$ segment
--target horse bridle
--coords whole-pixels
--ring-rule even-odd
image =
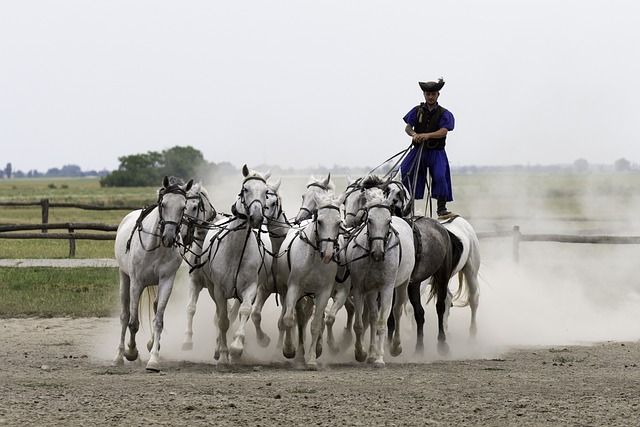
[[[255,203],[259,203],[261,206],[261,213],[266,209],[261,200],[255,199],[253,200],[247,205],[246,201],[244,197],[244,191],[245,187],[244,186],[248,181],[253,180],[257,180],[261,181],[266,184],[266,180],[259,176],[251,176],[245,178],[242,184],[242,188],[240,193],[238,197],[239,197],[241,203],[247,213],[248,213],[251,206]],[[247,215],[239,212],[235,208],[235,203],[231,209],[234,216],[243,219],[247,219]]]
[[[186,201],[196,199],[198,200],[196,213],[194,217],[187,214],[183,214],[183,220],[187,222],[187,231],[184,239],[184,246],[190,246],[193,242],[193,240],[199,240],[203,241],[205,239],[195,239],[195,231],[197,227],[207,227],[210,222],[217,216],[217,212],[206,195],[199,193],[196,195],[186,197]],[[207,199],[207,203],[211,209],[212,213],[208,218],[200,219],[200,214],[206,212],[206,208],[203,196]]]
[[[308,189],[311,187],[317,187],[325,191],[329,191],[329,188],[319,183],[313,182],[314,183],[310,183],[305,187]],[[309,209],[304,206],[301,206],[299,210],[306,212],[309,216],[313,216],[315,212]]]
[[[372,241],[379,240],[383,240],[383,246],[386,252],[389,238],[392,232],[393,228],[389,224],[389,229],[385,236],[378,236],[372,237],[369,235],[368,228],[366,233],[367,235],[367,239],[370,249]],[[392,206],[384,204],[376,204],[365,208],[365,212],[368,217],[368,215],[370,210],[376,208],[387,209],[390,213],[393,217],[393,210]]]

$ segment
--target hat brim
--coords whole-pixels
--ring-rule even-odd
[[[418,82],[420,87],[423,92],[437,92],[441,90],[445,83],[442,79],[437,82],[432,81],[426,82]]]

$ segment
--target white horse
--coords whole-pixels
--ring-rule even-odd
[[[334,259],[334,255],[338,249],[341,226],[342,222],[339,203],[329,195],[315,195],[316,207],[312,219],[301,229],[291,229],[282,245],[283,253],[276,261],[278,276],[288,277],[285,301],[283,308],[283,322],[286,330],[283,351],[285,357],[296,356],[299,361],[303,361],[305,353],[304,344],[304,331],[307,315],[302,298],[312,294],[315,310],[311,326],[311,338],[305,364],[312,369],[317,367],[316,359],[321,351],[321,334],[324,327],[324,312],[332,292],[338,266]],[[297,319],[299,337],[296,351],[293,344],[292,331]]]
[[[215,224],[215,228],[209,231],[206,238],[201,271],[191,275],[191,280],[202,280],[215,303],[218,332],[216,351],[214,358],[218,359],[218,366],[223,367],[229,364],[229,355],[235,359],[240,357],[244,349],[245,329],[256,294],[259,282],[266,281],[271,270],[271,247],[269,239],[261,240],[259,231],[264,219],[263,212],[266,202],[268,188],[267,180],[271,173],[262,174],[248,169],[245,164],[243,171],[244,180],[236,203],[232,206],[233,218],[221,220]],[[230,345],[227,344],[227,334],[230,322],[227,301],[234,298],[240,300],[238,328]]]
[[[394,316],[399,326],[403,306],[407,298],[407,288],[415,262],[414,242],[411,227],[402,219],[391,215],[392,208],[390,201],[386,199],[381,189],[373,188],[366,191],[365,220],[360,229],[354,231],[346,246],[346,259],[350,272],[355,309],[355,327],[356,335],[355,354],[356,360],[361,362],[368,358],[362,346],[364,328],[362,316],[365,300],[369,311],[368,320],[371,331],[368,360],[376,366],[384,366],[384,345],[387,335],[387,320],[391,312],[392,304]],[[396,333],[391,344],[391,354],[401,353],[401,343],[400,334]],[[395,304],[393,301],[394,289],[396,293]]]
[[[186,235],[190,238],[185,238],[185,245],[189,244],[186,255],[186,261],[190,268],[194,270],[189,274],[202,274],[200,269],[206,236],[211,227],[210,224],[218,219],[217,212],[211,203],[207,190],[200,183],[196,183],[187,194],[187,206],[185,210],[185,217],[188,230]],[[187,307],[187,327],[182,345],[182,350],[191,350],[193,347],[193,319],[195,315],[198,298],[204,286],[204,280],[190,280],[189,293]]]
[[[322,179],[315,178],[312,174],[307,184],[305,192],[302,196],[302,204],[295,218],[294,222],[298,224],[305,220],[307,220],[311,218],[317,208],[317,202],[315,194],[324,194],[333,195],[335,190],[335,186],[329,173],[326,178]]]
[[[171,293],[175,276],[183,258],[178,245],[181,241],[180,230],[186,203],[186,195],[194,183],[191,179],[186,185],[178,180],[171,180],[166,176],[163,181],[163,187],[159,190],[157,203],[143,210],[134,211],[125,216],[118,228],[115,243],[115,257],[118,263],[120,279],[120,297],[122,308],[120,317],[121,327],[120,343],[112,363],[115,366],[123,365],[125,356],[129,361],[136,361],[139,357],[135,337],[139,329],[139,316],[138,309],[142,291],[149,286],[157,285],[158,291],[154,305],[155,315],[153,322],[152,341],[150,348],[150,358],[146,366],[146,370],[159,371],[158,361],[161,335],[163,328],[165,308]],[[124,343],[127,326],[131,335],[126,351]]]
[[[283,242],[292,226],[287,219],[282,207],[282,201],[278,191],[281,183],[279,179],[276,183],[269,185],[264,213],[267,223],[267,232],[271,243],[273,256],[278,256]],[[252,308],[251,317],[253,323],[256,330],[256,338],[260,346],[266,348],[270,344],[271,340],[261,326],[263,307],[270,295],[275,294],[279,297],[281,302],[284,302],[284,298],[286,291],[286,277],[278,276],[275,261],[272,265],[272,270],[266,282],[263,282],[258,286],[256,298]],[[284,313],[281,311],[278,322],[279,336],[276,348],[282,348],[285,330],[282,319]]]

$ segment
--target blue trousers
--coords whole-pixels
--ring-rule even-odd
[[[433,150],[423,149],[419,160],[418,157],[419,147],[414,147],[403,160],[400,166],[403,183],[414,196],[416,200],[423,199],[428,176],[427,172],[432,179],[431,197],[435,199],[444,198],[448,202],[453,200],[449,162],[445,150]],[[417,180],[414,179],[417,172]],[[413,188],[415,180],[415,189]]]

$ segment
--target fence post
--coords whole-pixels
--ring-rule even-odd
[[[46,224],[48,223],[49,203],[49,199],[41,199],[42,220],[42,224]],[[41,232],[45,234],[49,232],[46,228],[43,228]]]
[[[519,225],[518,227],[517,225],[513,227],[513,241],[512,245],[513,255],[513,259],[516,264],[519,263],[519,244],[521,235]]]
[[[69,258],[73,258],[75,257],[76,247],[76,241],[74,238],[70,238],[69,241]],[[74,228],[70,225],[68,230],[70,234],[74,234]]]

